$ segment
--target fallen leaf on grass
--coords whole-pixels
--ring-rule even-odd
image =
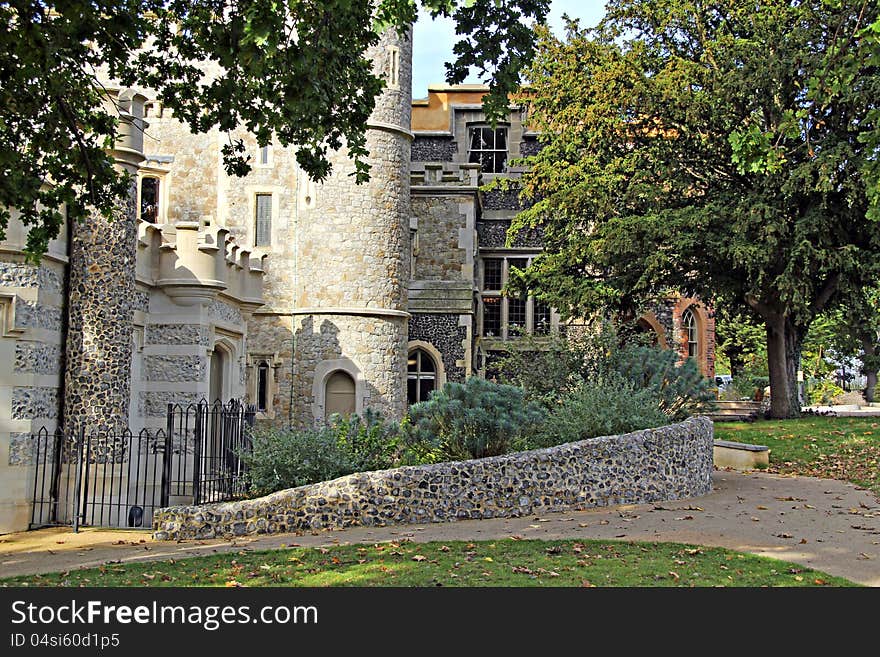
[[[588,580],[582,580],[581,585],[581,587],[591,588],[595,588],[597,586],[593,584]]]
[[[534,572],[530,569],[526,567],[521,567],[515,566],[511,569],[513,573],[521,574],[525,574],[532,575],[533,573]]]
[[[449,546],[443,545],[439,548],[439,551],[444,552],[449,552],[450,550]]]
[[[412,560],[417,562],[421,562],[426,560],[426,557],[422,555],[418,554],[412,557]]]
[[[680,577],[675,571],[669,571],[669,576],[673,578],[676,582],[677,581],[681,578]]]

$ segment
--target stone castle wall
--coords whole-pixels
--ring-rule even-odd
[[[617,436],[604,437],[538,450],[476,460],[407,467],[349,475],[335,480],[282,491],[254,500],[190,507],[173,507],[160,510],[154,517],[154,537],[159,540],[194,539],[400,523],[444,522],[471,518],[516,517],[525,515],[621,504],[635,504],[693,497],[710,493],[713,467],[713,422],[702,416],[674,425]]]
[[[64,290],[66,245],[63,239],[52,241],[48,255],[38,266],[26,262],[23,254],[15,251],[23,249],[26,230],[14,217],[7,230],[6,252],[0,255],[0,478],[3,494],[0,498],[0,534],[27,528],[31,512],[30,500],[33,490],[34,446],[31,434],[44,427],[53,432],[60,418],[62,389]]]
[[[463,279],[462,265],[468,261],[467,244],[461,240],[461,232],[467,228],[468,218],[462,208],[473,208],[473,199],[466,195],[454,195],[432,196],[419,195],[412,198],[412,215],[418,218],[417,241],[412,278],[419,280],[450,280]],[[468,279],[473,278],[473,268],[471,267]]]

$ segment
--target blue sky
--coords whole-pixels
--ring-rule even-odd
[[[439,18],[433,21],[427,14],[421,14],[414,28],[413,77],[412,89],[414,98],[426,98],[428,84],[445,84],[445,71],[444,62],[452,60],[452,47],[455,42],[454,23],[451,19]],[[583,26],[593,26],[599,21],[604,13],[604,0],[552,0],[548,21],[555,34],[562,36],[562,16],[564,12],[574,18],[580,18]],[[481,82],[478,77],[472,76],[467,82]]]

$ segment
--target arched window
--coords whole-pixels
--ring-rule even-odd
[[[160,182],[159,178],[151,176],[145,176],[141,179],[140,208],[140,219],[145,222],[156,223],[159,215],[160,191]]]
[[[689,357],[697,358],[699,354],[699,339],[697,319],[693,312],[689,307],[682,315],[682,327],[686,333],[687,343],[687,352]]]
[[[341,370],[337,370],[328,377],[325,387],[325,412],[326,418],[335,413],[343,415],[350,415],[355,412],[356,408],[355,387],[355,381],[348,373]]]
[[[432,357],[422,349],[416,349],[410,353],[407,364],[407,386],[408,402],[412,404],[427,400],[431,392],[435,391],[437,384],[437,367]]]
[[[269,408],[269,381],[270,367],[267,361],[263,360],[257,366],[256,398],[257,406],[257,411],[264,412]]]
[[[224,377],[224,372],[226,363],[225,354],[221,349],[215,347],[211,355],[210,363],[209,396],[209,402],[223,401],[225,384]]]

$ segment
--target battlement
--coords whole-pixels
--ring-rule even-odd
[[[410,183],[412,187],[475,187],[479,185],[480,163],[427,162],[413,162],[410,171]]]
[[[181,221],[161,228],[146,222],[139,222],[138,231],[137,274],[141,281],[159,288],[178,305],[189,306],[211,302],[221,293],[235,299],[247,309],[254,310],[262,304],[265,253],[241,247],[227,229],[214,225],[209,216],[199,221]]]

